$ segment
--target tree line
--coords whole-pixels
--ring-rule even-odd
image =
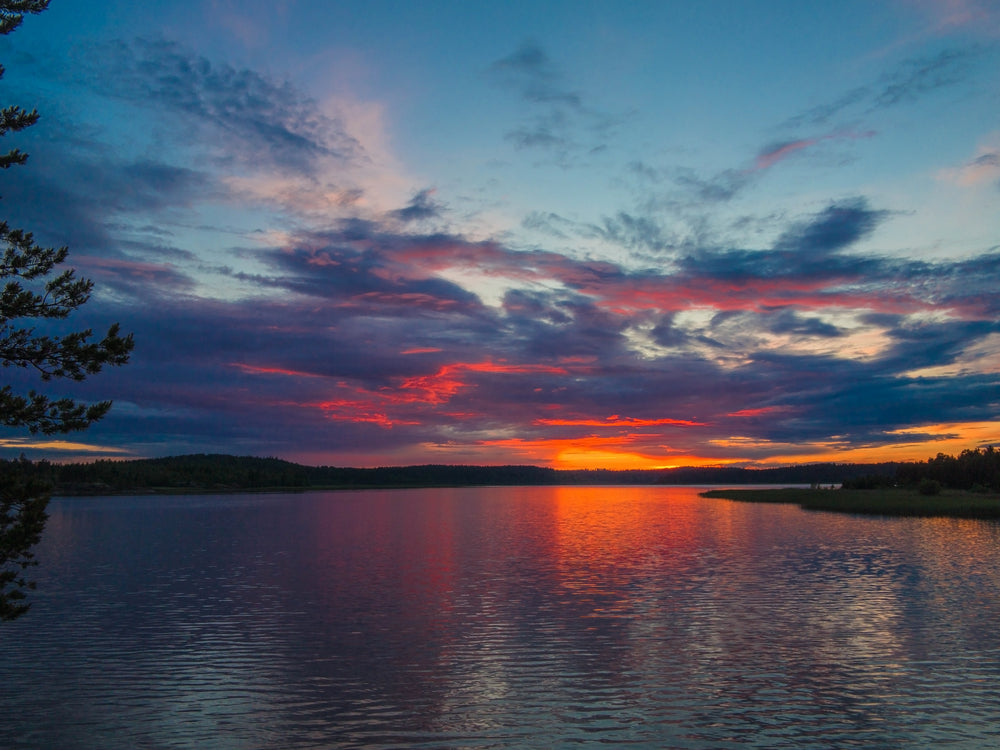
[[[683,485],[714,484],[752,485],[767,484],[838,485],[851,489],[878,488],[897,486],[917,488],[933,482],[945,488],[1000,492],[1000,451],[991,446],[963,451],[958,457],[941,454],[922,462],[889,462],[873,464],[821,463],[762,469],[731,467],[688,467],[654,470],[563,470],[527,465],[480,466],[472,465],[423,465],[365,468],[302,465],[281,459],[217,454],[197,454],[160,458],[58,464],[45,461],[0,461],[0,475],[18,475],[22,481],[50,487],[56,495],[139,494],[143,493],[342,488],[555,485]]]
[[[926,461],[899,463],[892,474],[869,474],[843,481],[843,487],[855,489],[869,489],[893,486],[918,488],[927,493],[933,493],[935,489],[946,488],[983,492],[1000,492],[1000,451],[991,446],[965,450],[957,457],[940,453]]]
[[[657,470],[563,470],[527,465],[482,466],[468,465],[425,465],[367,468],[306,466],[276,458],[243,457],[215,454],[196,454],[174,457],[128,460],[101,460],[85,463],[57,464],[45,461],[0,462],[0,470],[6,466],[37,482],[48,484],[57,495],[131,494],[160,492],[235,491],[337,488],[556,485],[795,484],[838,484],[846,479],[875,473],[890,478],[898,464],[814,464],[765,469],[729,467],[691,467]]]
[[[946,487],[966,490],[1000,492],[1000,451],[991,446],[983,448],[965,450],[957,457],[947,455],[940,453],[935,457],[926,461],[901,465],[898,469],[896,475],[899,484],[909,486],[918,485],[924,481],[935,481]]]

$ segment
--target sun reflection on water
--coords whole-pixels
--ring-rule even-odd
[[[792,505],[758,505],[701,499],[692,487],[536,487],[396,491],[232,498],[220,497],[55,501],[30,628],[18,622],[0,632],[17,643],[0,662],[0,741],[6,748],[115,747],[108,738],[129,737],[133,746],[268,747],[548,747],[559,743],[714,748],[740,743],[767,747],[840,746],[913,747],[949,741],[956,747],[983,747],[1000,723],[1000,660],[994,630],[1000,619],[1000,524],[936,519],[874,519],[803,511]]]

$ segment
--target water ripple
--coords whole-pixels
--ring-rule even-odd
[[[30,616],[0,628],[0,748],[221,748],[494,748],[613,745],[664,748],[990,747],[1000,745],[1000,652],[994,642],[1000,615],[1000,533],[996,524],[925,519],[870,519],[699,499],[694,491],[674,488],[521,488],[281,496],[57,501],[40,555],[39,593]]]

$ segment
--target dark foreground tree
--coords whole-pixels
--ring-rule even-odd
[[[0,354],[2,368],[19,368],[34,372],[43,383],[56,378],[82,380],[106,367],[126,364],[133,346],[132,335],[121,336],[115,323],[101,340],[92,341],[92,329],[59,334],[54,328],[89,299],[94,283],[76,277],[73,270],[56,270],[67,259],[68,249],[43,247],[35,243],[32,235],[0,221],[0,247],[4,247],[0,267]],[[36,563],[31,549],[38,541],[45,526],[49,487],[34,476],[30,461],[0,462],[0,620],[11,620],[27,611],[26,590],[34,587],[25,577],[26,568]],[[20,394],[7,384],[0,387],[0,427],[25,429],[31,433],[55,434],[84,429],[107,414],[112,402],[82,403],[69,398],[53,398],[32,389]],[[50,0],[0,0],[0,34],[7,34],[19,27],[25,13],[38,13],[46,9]],[[37,121],[39,113],[11,106],[0,109],[0,136],[25,129]],[[28,155],[15,148],[0,156],[0,170],[24,163]]]
[[[0,621],[13,619],[27,612],[29,605],[26,600],[28,590],[35,588],[34,582],[26,578],[26,569],[36,563],[32,548],[39,541],[47,519],[46,507],[49,496],[49,484],[33,476],[35,472],[32,463],[23,458],[17,461],[3,462],[0,478]]]

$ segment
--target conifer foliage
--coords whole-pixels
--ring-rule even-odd
[[[55,321],[65,319],[89,300],[94,283],[87,279],[77,278],[73,270],[58,270],[69,254],[67,247],[42,247],[35,243],[32,234],[0,221],[0,284],[0,363],[4,369],[19,368],[34,372],[43,383],[56,378],[82,380],[106,367],[126,364],[133,346],[132,335],[122,336],[118,324],[112,325],[104,337],[95,341],[91,329],[60,334],[50,333]],[[47,518],[48,486],[34,478],[28,461],[5,462],[0,479],[0,620],[12,620],[27,611],[26,590],[34,587],[25,577],[25,570],[35,563],[32,548],[39,540]],[[21,428],[31,433],[53,434],[85,429],[109,412],[111,401],[88,404],[65,398],[54,398],[33,390],[21,394],[5,383],[0,389],[0,427]],[[50,0],[0,0],[0,34],[9,34],[20,26],[25,14],[38,14],[47,8]],[[0,109],[0,137],[20,131],[36,123],[40,114],[14,105]],[[0,156],[0,170],[23,164],[29,156],[15,147]],[[46,332],[38,332],[35,321],[45,325]]]

